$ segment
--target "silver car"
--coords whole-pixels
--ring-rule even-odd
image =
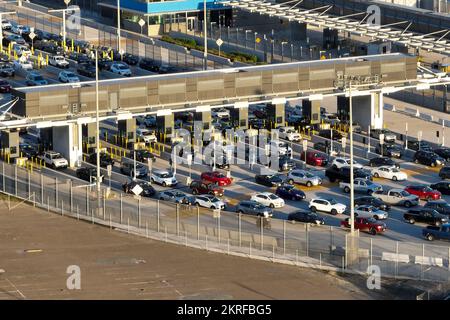
[[[291,184],[292,184],[296,183],[305,185],[309,187],[314,186],[316,186],[322,184],[322,180],[320,177],[313,174],[305,170],[293,170],[288,173],[287,177],[287,181]]]
[[[354,213],[355,211],[355,216],[362,218],[373,218],[377,220],[383,220],[388,218],[388,213],[373,206],[369,205],[362,205],[356,207]]]
[[[191,205],[195,203],[196,198],[185,193],[178,191],[161,191],[163,192],[159,192],[158,197],[160,200],[170,201],[170,202],[186,204]]]

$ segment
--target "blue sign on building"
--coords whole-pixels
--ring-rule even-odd
[[[160,2],[151,2],[132,0],[121,0],[121,8],[128,9],[141,12],[144,14],[162,14],[171,12],[172,13],[180,12],[199,11],[203,10],[204,0],[172,0]],[[220,0],[207,0],[207,9],[217,9],[224,8],[223,5],[219,4]]]

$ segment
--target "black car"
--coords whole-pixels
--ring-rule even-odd
[[[156,157],[150,152],[146,150],[137,150],[136,153],[136,159],[138,162],[142,162],[147,163],[150,158],[154,163],[156,161]]]
[[[157,66],[153,60],[145,58],[143,58],[139,63],[139,67],[148,71],[155,72],[155,73],[159,71],[159,67]]]
[[[280,186],[285,182],[286,178],[286,176],[278,175],[256,175],[255,178],[256,183],[266,186],[271,187],[276,187]]]
[[[336,153],[336,155],[339,155],[341,153],[342,149],[341,145],[339,144],[333,144],[332,148],[334,148],[331,151],[331,143],[328,141],[324,141],[326,142],[318,142],[313,145],[313,149],[319,151],[323,152],[327,154],[330,154],[331,152],[332,151]]]
[[[284,155],[286,156],[280,156],[279,159],[279,171],[288,171],[293,169],[296,168],[296,164],[294,160],[289,157],[290,156]],[[271,166],[271,163],[269,163],[269,166]]]
[[[38,156],[38,150],[29,144],[23,143],[24,144],[19,144],[19,147],[21,155],[26,157],[29,159],[33,158]]]
[[[383,145],[379,144],[377,145],[375,149],[375,153],[392,158],[398,158],[400,159],[403,155],[403,151],[400,147],[393,143],[384,143]]]
[[[100,155],[100,166],[105,168],[106,167],[109,165],[113,166],[114,165],[114,161],[109,154],[105,153],[106,152],[101,152]],[[87,162],[95,165],[97,164],[97,154],[95,153],[93,153],[89,155],[87,159]]]
[[[350,183],[350,168],[349,166],[345,166],[340,168],[335,167],[337,166],[333,166],[328,168],[325,172],[325,176],[332,182],[338,181],[343,182]],[[371,180],[373,179],[371,172],[367,170],[363,169],[354,168],[353,172],[354,176],[354,178],[361,178]]]
[[[435,183],[430,185],[431,188],[435,190],[439,190],[438,191],[445,195],[450,195],[450,181],[440,181],[442,182]]]
[[[424,206],[424,208],[433,209],[435,210],[441,214],[448,216],[450,216],[450,204],[449,204],[444,200],[438,200],[436,201],[431,201],[427,202]]]
[[[294,200],[292,201],[302,200],[306,199],[306,196],[304,192],[296,188],[292,185],[286,184],[288,185],[283,185],[276,188],[275,194],[284,199]]]
[[[445,164],[445,160],[441,157],[435,153],[431,151],[417,151],[414,156],[414,159],[415,163],[419,163],[425,165],[433,167],[439,166]]]
[[[85,54],[73,52],[74,53],[69,54],[68,59],[73,60],[80,64],[87,63],[92,64],[91,61],[91,59]]]
[[[407,144],[408,149],[415,151],[423,150],[424,151],[431,151],[432,149],[430,145],[425,141],[420,141],[414,140],[416,141],[408,141]]]
[[[389,166],[393,166],[399,169],[400,168],[400,164],[399,164],[393,160],[387,157],[377,157],[369,160],[369,166],[372,167]]]
[[[142,181],[132,181],[122,185],[122,188],[125,193],[133,193],[133,188],[135,188],[137,184],[138,185],[143,189],[141,193],[139,195],[146,197],[150,197],[154,195],[155,195],[156,191],[155,190],[148,182]]]
[[[450,179],[450,167],[447,166],[442,168],[441,169],[439,173],[439,177],[443,179]]]
[[[109,71],[111,66],[111,65],[115,62],[109,59],[103,58],[98,60],[98,64],[99,70],[104,70]]]
[[[434,153],[435,153],[447,161],[449,161],[450,163],[450,148],[444,147],[439,147],[441,148],[434,149]]]
[[[265,128],[265,123],[263,119],[253,118],[251,119],[249,119],[249,127],[253,129],[257,129],[257,130]]]
[[[369,205],[377,208],[383,211],[389,211],[391,207],[391,206],[385,203],[385,202],[378,198],[371,196],[363,196],[355,199],[354,202],[355,206],[364,205]]]
[[[90,64],[88,63],[81,63],[83,64],[78,64],[77,72],[81,75],[88,77],[93,78],[96,76],[96,68]]]
[[[165,74],[174,73],[178,72],[178,68],[174,66],[164,65],[160,65],[159,68],[158,72],[161,74]]]
[[[336,130],[330,129],[326,129],[324,130],[320,130],[318,134],[318,135],[327,139],[340,140],[343,138],[343,135],[339,132]]]
[[[436,226],[440,226],[448,222],[448,216],[442,215],[437,211],[433,209],[429,208],[421,208],[417,209],[412,209],[408,211],[408,212],[404,214],[404,219],[410,223],[410,224],[414,224],[416,222],[423,222],[432,225]]]
[[[297,222],[310,223],[321,225],[323,225],[325,222],[323,218],[318,216],[316,213],[311,212],[303,210],[299,210],[297,211],[289,214],[287,219],[293,223]]]
[[[128,64],[129,65],[137,65],[139,61],[139,57],[138,57],[134,55],[129,53],[125,53],[123,56],[122,61]]]
[[[76,176],[81,179],[87,181],[91,183],[95,182],[97,177],[97,171],[95,167],[81,167],[76,170]],[[100,176],[103,177],[103,175]]]

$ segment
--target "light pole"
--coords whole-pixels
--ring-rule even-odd
[[[293,48],[294,46],[291,42],[290,48],[291,46],[291,62],[293,62],[293,58],[294,50]]]
[[[281,44],[281,50],[282,62],[284,62],[284,45],[288,43],[286,41],[282,41]]]
[[[207,49],[207,9],[206,0],[204,0],[204,27],[203,25],[204,33],[204,70],[207,70],[208,66],[208,61],[207,54],[208,56]]]
[[[251,33],[251,30],[245,30],[245,48],[247,48],[247,43],[248,39],[247,35],[250,31]]]
[[[62,27],[63,43],[63,47],[64,53],[66,50],[66,13],[71,10],[67,9],[58,9],[48,10],[49,13],[54,12],[62,12],[63,17],[62,20]]]
[[[258,32],[254,32],[254,49],[256,52],[257,41],[256,43],[257,37]]]
[[[352,95],[352,85],[350,81],[348,89],[349,93],[349,111],[350,131],[349,129],[350,135],[350,216],[351,234],[354,235],[354,174],[353,169],[354,171],[353,154],[353,115],[352,108],[353,110]]]
[[[96,94],[96,179],[98,206],[98,210],[100,207],[100,195],[101,191],[100,170],[100,143],[99,138],[100,140],[99,117],[99,80],[98,57],[98,50],[96,50],[95,53],[95,64],[96,74],[95,78],[96,84],[95,82]]]
[[[118,41],[117,46],[117,50],[120,54],[121,50],[121,22],[120,5],[120,0],[117,0],[117,41]]]
[[[16,12],[15,11],[12,11],[8,12],[0,12],[0,51],[3,51],[3,26],[2,28],[3,22],[3,15],[7,15],[16,14]]]

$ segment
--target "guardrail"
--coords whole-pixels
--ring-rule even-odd
[[[384,109],[389,111],[401,113],[409,116],[419,118],[426,121],[435,123],[450,128],[450,119],[446,119],[439,117],[423,112],[421,112],[418,108],[402,107],[390,104],[385,104]]]

